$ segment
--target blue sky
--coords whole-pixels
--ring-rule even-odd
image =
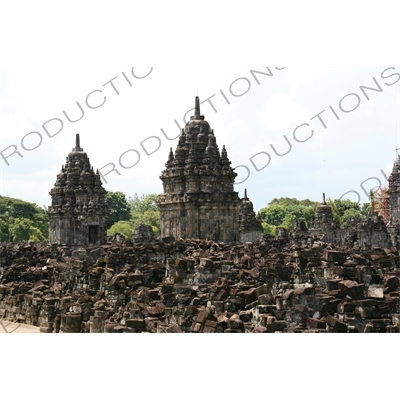
[[[176,147],[179,132],[175,120],[183,127],[183,117],[194,105],[194,99],[197,93],[203,102],[212,96],[211,101],[202,104],[202,112],[214,130],[219,148],[225,145],[233,167],[237,167],[238,174],[236,190],[242,195],[246,187],[257,211],[276,197],[293,197],[320,200],[324,191],[330,198],[338,198],[349,191],[348,198],[365,202],[367,198],[361,185],[367,190],[385,183],[383,172],[389,173],[396,156],[400,132],[399,67],[353,68],[322,68],[259,67],[237,68],[144,68],[126,66],[117,68],[1,68],[1,150],[7,158],[17,147],[22,157],[15,154],[5,160],[1,157],[1,195],[19,198],[42,205],[49,205],[51,201],[48,193],[73,146],[76,132],[81,133],[81,145],[88,154],[94,167],[106,174],[112,168],[106,164],[114,164],[120,175],[114,172],[105,176],[107,190],[124,192],[128,196],[162,192],[160,174],[168,157],[169,147]],[[75,123],[69,122],[63,111],[73,120],[82,114],[75,102],[80,103],[84,111],[82,119]],[[91,92],[87,103],[95,108],[107,98],[103,106],[91,110],[84,102]],[[51,139],[43,129],[43,124],[52,119],[46,126]],[[295,138],[292,133],[300,125]],[[376,90],[361,89],[362,85]]]

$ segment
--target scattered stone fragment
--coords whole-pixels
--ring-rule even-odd
[[[17,243],[0,245],[0,257],[2,268],[0,275],[0,319],[38,326],[43,333],[210,333],[345,332],[398,333],[400,329],[400,285],[399,252],[394,248],[375,248],[368,253],[359,246],[339,247],[310,239],[300,224],[296,232],[302,239],[297,241],[282,232],[275,238],[267,238],[262,242],[231,245],[210,241],[143,238],[132,240],[120,240],[84,250],[44,243],[31,244]]]

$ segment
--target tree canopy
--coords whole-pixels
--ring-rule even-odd
[[[145,224],[151,226],[156,237],[160,235],[161,229],[161,219],[158,207],[158,200],[159,196],[154,194],[140,196],[136,193],[134,196],[129,198],[127,202],[129,209],[129,214],[128,218],[117,221],[108,229],[108,235],[112,236],[116,234],[121,234],[128,238],[132,238],[134,230],[141,224]]]
[[[49,219],[46,211],[35,204],[12,198],[0,196],[0,242],[9,241],[10,238],[12,242],[22,241],[26,241],[30,240],[35,242],[47,240],[49,233]]]
[[[121,192],[113,192],[111,191],[106,194],[105,202],[109,210],[109,216],[107,222],[107,229],[111,228],[114,224],[120,221],[129,221],[131,215],[130,212],[131,210],[127,200],[125,194]]]
[[[272,235],[275,235],[276,229],[278,227],[283,227],[287,229],[291,229],[294,221],[297,218],[304,221],[308,227],[309,226],[311,219],[315,214],[316,209],[319,204],[318,202],[314,202],[308,199],[304,200],[300,200],[293,198],[281,198],[279,199],[275,199],[270,202],[267,207],[261,209],[259,213],[265,233]]]
[[[362,218],[368,215],[372,209],[369,203],[362,204],[349,200],[334,200],[328,199],[328,204],[331,206],[333,215],[335,219],[339,224],[341,226],[345,225],[349,218],[354,217]]]
[[[131,222],[124,221],[120,221],[116,223],[107,231],[108,236],[114,236],[118,234],[123,236],[128,239],[132,239],[134,231]]]
[[[265,233],[272,235],[276,234],[276,228],[281,227],[288,229],[292,229],[293,223],[296,218],[305,222],[307,227],[310,227],[311,220],[315,215],[316,210],[321,202],[312,201],[308,199],[304,200],[300,200],[293,198],[279,198],[271,201],[267,207],[261,209],[259,213]],[[341,227],[352,217],[357,217],[361,218],[367,216],[371,209],[370,203],[361,205],[350,200],[334,200],[328,199],[328,203],[332,209],[333,216]]]

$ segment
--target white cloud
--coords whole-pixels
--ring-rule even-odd
[[[266,104],[263,111],[258,113],[258,121],[268,130],[281,133],[287,133],[292,132],[295,127],[302,123],[308,121],[310,117],[306,113],[302,105],[292,99],[287,93],[280,92],[272,95]]]

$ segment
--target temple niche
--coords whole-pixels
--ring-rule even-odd
[[[106,240],[106,224],[108,213],[105,203],[106,190],[103,188],[99,172],[94,172],[87,155],[80,146],[80,136],[76,134],[76,146],[68,156],[58,176],[54,187],[50,192],[52,203],[48,210],[50,222],[50,242],[61,245],[85,247],[103,245]]]
[[[163,183],[163,193],[160,197],[159,204],[161,216],[161,237],[208,239],[220,242],[233,243],[240,241],[239,222],[241,200],[234,190],[234,183],[237,175],[232,168],[225,146],[220,153],[214,133],[209,124],[200,113],[200,100],[196,96],[195,107],[195,113],[182,131],[175,153],[171,149],[166,167],[160,177]]]

